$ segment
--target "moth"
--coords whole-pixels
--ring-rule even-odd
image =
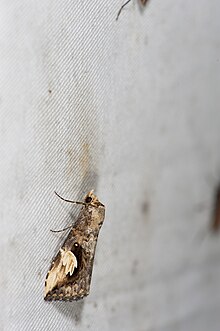
[[[48,301],[54,300],[69,301],[81,299],[89,294],[94,258],[99,231],[104,221],[105,213],[105,207],[91,190],[85,197],[83,202],[74,201],[68,200],[63,198],[55,192],[58,197],[65,201],[82,205],[79,215],[74,225],[71,226],[71,230],[53,261],[47,274],[45,284],[44,299]]]
[[[118,12],[116,19],[117,21],[119,17],[121,13],[121,12],[123,9],[131,0],[127,0],[121,7]],[[141,4],[144,6],[145,6],[148,0],[140,0]]]

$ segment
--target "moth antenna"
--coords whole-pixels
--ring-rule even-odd
[[[69,226],[63,229],[59,230],[51,230],[50,228],[50,231],[55,233],[60,232],[66,231],[68,229],[72,228],[72,224],[71,226]]]
[[[117,21],[121,13],[121,12],[123,9],[131,0],[126,1],[124,4],[123,4],[118,12],[116,19],[116,21]]]
[[[65,199],[59,195],[55,190],[54,192],[58,197],[64,201],[71,203],[83,205],[86,205],[86,203],[77,201],[73,201],[71,200]]]

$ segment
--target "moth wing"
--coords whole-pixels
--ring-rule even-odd
[[[51,267],[48,272],[46,279],[45,286],[45,300],[76,300],[80,299],[89,294],[91,275],[88,271],[87,267],[91,265],[90,261],[90,257],[82,247],[78,244],[71,244],[66,240],[64,244],[52,263]]]
[[[72,251],[67,249],[64,247],[63,249],[62,247],[56,257],[52,263],[50,270],[48,272],[45,283],[45,297],[55,288],[59,287],[67,281],[68,277],[68,275],[72,276],[74,272],[78,265],[77,257],[75,255]]]

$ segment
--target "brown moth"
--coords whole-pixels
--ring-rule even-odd
[[[121,13],[121,12],[123,9],[131,0],[128,0],[123,4],[118,12],[116,19],[117,21],[119,17]],[[144,6],[145,6],[148,0],[140,0],[141,4]]]
[[[95,251],[99,232],[104,220],[105,214],[105,207],[99,200],[92,190],[85,197],[84,202],[73,201],[64,199],[55,192],[58,197],[65,201],[83,205],[76,221],[69,233],[58,253],[54,259],[48,272],[46,277],[45,286],[44,299],[49,301],[54,300],[60,300],[69,301],[81,299],[89,294]]]

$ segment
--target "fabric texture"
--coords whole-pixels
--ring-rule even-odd
[[[0,329],[5,331],[26,330],[161,331],[219,331],[220,284],[218,275],[220,271],[219,237],[210,235],[209,228],[215,186],[220,177],[219,94],[220,75],[219,58],[219,1],[163,1],[149,0],[144,8],[138,0],[132,0],[122,12],[117,23],[115,18],[123,1],[63,1],[1,0],[0,5],[0,55],[1,71],[0,78],[1,138],[0,189],[1,212],[1,272]],[[61,229],[74,222],[80,207],[66,204],[53,195],[54,190],[66,198],[81,200],[90,189],[94,189],[99,198],[106,206],[106,218],[98,240],[90,294],[85,300],[71,303],[60,302],[48,303],[43,300],[44,281],[51,261],[65,237],[65,233],[51,233],[49,229]]]

